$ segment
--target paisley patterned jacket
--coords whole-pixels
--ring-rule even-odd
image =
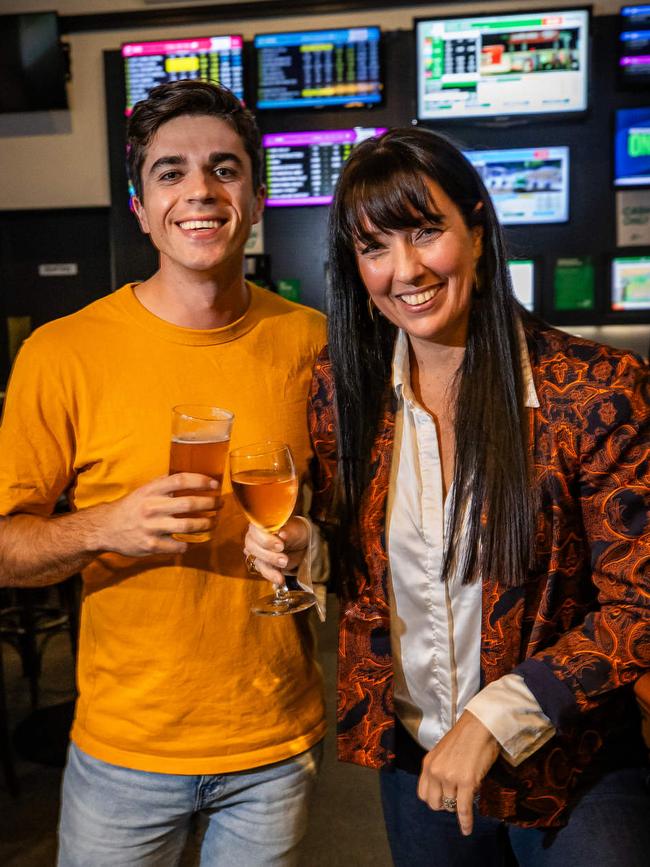
[[[521,674],[558,733],[516,769],[500,757],[482,784],[479,805],[483,814],[529,827],[549,827],[564,824],[571,793],[582,774],[598,773],[608,757],[608,744],[638,738],[639,722],[631,685],[650,664],[650,389],[648,368],[633,354],[604,347],[551,329],[526,324],[526,335],[539,408],[529,410],[531,462],[542,497],[536,524],[536,563],[525,586],[507,590],[494,575],[483,576],[482,589],[481,681],[484,686],[511,671]],[[372,479],[362,508],[360,546],[367,572],[357,571],[357,595],[342,600],[340,618],[338,705],[338,758],[374,768],[391,762],[394,726],[384,523],[393,442],[394,408],[390,389],[371,455]],[[310,400],[310,425],[317,463],[313,518],[323,523],[332,522],[336,492],[336,453],[332,372],[326,348],[316,364]]]

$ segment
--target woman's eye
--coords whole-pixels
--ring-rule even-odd
[[[415,241],[427,241],[435,238],[440,235],[442,230],[438,227],[432,226],[421,227],[416,233],[415,236]]]
[[[359,249],[359,254],[364,257],[370,257],[379,254],[384,248],[380,245],[376,243],[372,243],[364,246]]]

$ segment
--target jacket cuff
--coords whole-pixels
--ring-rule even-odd
[[[523,677],[525,684],[534,696],[543,712],[550,720],[557,730],[563,730],[573,722],[579,714],[579,709],[575,698],[569,687],[555,676],[548,666],[539,660],[531,658],[526,660],[514,669],[514,673]]]

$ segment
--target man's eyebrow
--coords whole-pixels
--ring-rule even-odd
[[[242,167],[243,163],[240,157],[231,152],[227,152],[215,151],[210,154],[209,159],[209,164],[214,165],[225,162],[234,162],[238,167]]]
[[[149,175],[153,174],[161,168],[171,166],[185,165],[186,161],[184,157],[180,155],[166,155],[158,158],[152,165],[149,171]]]

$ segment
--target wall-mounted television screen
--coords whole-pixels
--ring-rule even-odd
[[[450,120],[585,111],[588,98],[588,49],[590,16],[588,9],[560,9],[537,12],[492,14],[468,17],[452,17],[416,20],[418,117],[423,120]]]
[[[611,310],[616,311],[650,311],[650,256],[640,256],[638,257],[613,257],[611,264]]]
[[[619,53],[619,80],[623,85],[639,86],[650,86],[650,4],[639,6],[623,6],[620,11]]]
[[[620,109],[615,112],[614,168],[615,174],[614,181],[616,187],[633,186],[645,186],[650,185],[650,107],[644,108]]]
[[[279,109],[332,106],[355,107],[380,103],[382,98],[382,86],[380,64],[380,27],[359,27],[353,28],[257,35],[254,41],[257,57],[257,109]]]
[[[501,224],[530,224],[567,222],[569,214],[569,147],[556,147],[478,151],[466,151],[465,155],[477,169],[494,203]]]
[[[508,265],[512,282],[513,290],[516,299],[521,303],[523,307],[529,311],[533,311],[535,306],[535,263],[531,260],[509,260]]]
[[[593,259],[590,255],[584,256],[563,257],[556,260],[554,268],[553,295],[553,305],[555,310],[559,312],[581,312],[595,310],[595,269]]]
[[[68,107],[66,89],[66,60],[63,47],[60,41],[58,17],[55,12],[39,12],[0,16],[0,112],[4,113],[64,109]]]
[[[126,115],[130,114],[135,104],[146,97],[154,86],[181,79],[195,79],[219,83],[229,88],[240,100],[244,98],[242,63],[243,39],[240,35],[221,36],[128,43],[123,44],[121,51],[124,63],[126,94]]]
[[[355,128],[347,129],[266,134],[262,142],[265,154],[267,197],[266,204],[271,207],[278,206],[327,205],[332,201],[334,189],[343,164],[348,157],[354,145],[368,138],[384,133],[386,128]]]

